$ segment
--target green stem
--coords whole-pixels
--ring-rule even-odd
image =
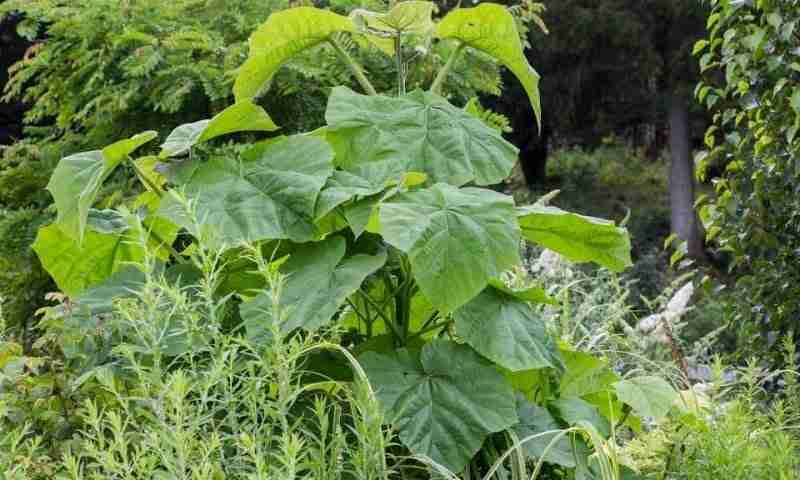
[[[419,337],[429,332],[434,331],[441,328],[446,327],[454,321],[451,319],[446,319],[446,320],[434,324],[424,328],[414,333],[415,334],[409,338],[414,339]]]
[[[147,228],[148,234],[154,238],[156,242],[160,244],[169,251],[172,256],[181,264],[186,264],[191,263],[186,259],[161,237],[143,220],[143,225]]]
[[[402,339],[400,332],[397,327],[385,314],[380,308],[380,306],[365,292],[360,288],[358,292],[362,295],[362,296],[370,305],[376,312],[384,321],[398,339]]]
[[[148,189],[154,192],[159,198],[163,198],[164,192],[149,179],[139,168],[131,157],[127,157],[129,162],[139,178],[145,185]]]
[[[405,77],[402,54],[401,33],[397,31],[397,34],[394,38],[394,47],[395,51],[396,63],[398,82],[398,95],[402,97],[405,93]]]
[[[341,46],[334,38],[330,38],[327,40],[337,53],[348,66],[364,90],[370,95],[377,95],[377,92],[374,87],[364,74],[361,67]]]
[[[451,69],[452,69],[457,59],[466,46],[464,42],[460,42],[453,52],[444,66],[439,72],[432,85],[429,91],[435,94],[440,94],[442,86]]]

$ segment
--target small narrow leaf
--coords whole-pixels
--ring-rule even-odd
[[[173,130],[161,147],[162,151],[159,156],[163,158],[183,155],[196,145],[226,134],[245,131],[274,131],[279,128],[272,120],[263,108],[248,100],[242,100],[227,108],[213,118],[179,126]]]
[[[528,62],[525,56],[516,23],[510,12],[500,4],[484,3],[472,8],[458,8],[450,12],[438,25],[436,35],[442,39],[456,39],[473,48],[483,51],[496,59],[510,70],[522,84],[528,96],[538,123],[541,129],[541,103],[539,89],[539,75]]]
[[[530,241],[552,250],[575,262],[595,262],[614,271],[621,271],[632,265],[630,254],[630,240],[626,229],[615,226],[613,222],[592,217],[584,216],[564,211],[554,207],[535,205],[518,208],[518,215],[523,237]]]
[[[271,14],[265,23],[260,26],[249,39],[250,52],[248,58],[239,71],[234,87],[234,93],[237,101],[255,97],[268,85],[272,77],[281,65],[294,55],[328,40],[335,32],[355,32],[355,27],[350,19],[327,10],[310,7],[297,7]]]

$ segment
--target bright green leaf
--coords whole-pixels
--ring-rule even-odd
[[[369,40],[385,53],[391,56],[395,55],[394,37],[398,35],[406,36],[411,35],[424,37],[431,34],[435,27],[432,17],[437,8],[433,2],[411,0],[396,3],[389,12],[383,13],[374,12],[363,9],[356,9],[351,12],[350,17],[360,32],[365,34]]]
[[[387,181],[395,181],[408,172],[426,173],[432,182],[444,182],[459,186],[471,181],[481,185],[488,185],[500,182],[508,176],[517,160],[517,149],[502,138],[500,133],[486,126],[479,120],[441,98],[430,93],[417,91],[403,97],[371,96],[360,95],[344,87],[333,89],[325,116],[329,126],[327,135],[337,152],[336,165],[382,187]]]
[[[605,361],[588,353],[578,351],[562,350],[561,354],[565,367],[565,371],[560,381],[559,391],[562,397],[581,397],[591,394],[610,390],[614,382],[618,381],[619,377],[610,369]]]
[[[40,229],[33,247],[46,271],[52,276],[60,290],[71,296],[76,296],[91,286],[99,284],[115,273],[128,266],[130,262],[141,262],[145,257],[138,238],[138,230],[132,228],[121,234],[105,234],[87,230],[81,243],[63,231],[59,224],[53,224]]]
[[[294,55],[328,40],[335,32],[355,32],[355,27],[350,19],[330,11],[309,7],[297,7],[271,14],[265,23],[260,26],[249,38],[250,53],[248,58],[239,71],[234,87],[234,93],[237,101],[255,97],[268,85],[272,77],[281,65]]]
[[[80,243],[83,239],[88,213],[95,201],[105,180],[109,177],[116,167],[134,151],[157,136],[156,132],[148,131],[113,144],[101,150],[79,153],[63,158],[58,164],[47,186],[53,196],[58,213],[56,223],[60,224],[62,232],[75,239]]]
[[[454,313],[456,332],[479,353],[508,370],[515,371],[560,366],[560,359],[555,341],[548,333],[543,319],[538,316],[529,303],[490,286]]]
[[[511,387],[497,370],[468,347],[443,340],[434,340],[424,346],[420,352],[404,349],[388,354],[369,352],[359,357],[388,419],[397,428],[401,441],[415,454],[425,455],[453,471],[460,472],[478,450],[489,435],[506,429],[517,423],[516,407]]]
[[[618,382],[614,385],[618,398],[632,407],[639,415],[657,418],[663,418],[669,411],[678,394],[669,383],[660,377],[650,376],[644,376]]]
[[[263,108],[246,99],[238,102],[224,110],[213,118],[179,126],[173,130],[161,147],[160,158],[179,156],[185,154],[194,146],[220,136],[232,133],[246,131],[274,131],[279,128],[272,120]]]
[[[423,294],[444,312],[450,312],[465,304],[484,289],[491,278],[496,278],[504,271],[519,263],[519,231],[513,216],[514,209],[513,200],[508,196],[484,189],[472,188],[461,189],[441,183],[429,188],[400,194],[381,203],[379,213],[381,233],[387,242],[409,255],[415,278]]]
[[[554,207],[535,205],[518,208],[518,215],[523,237],[530,241],[552,250],[575,262],[595,262],[614,271],[621,271],[632,265],[630,254],[630,239],[626,229],[615,226],[614,222],[567,212]]]
[[[510,70],[522,84],[533,107],[540,128],[542,111],[539,90],[539,75],[527,61],[514,18],[504,5],[484,3],[472,8],[458,8],[450,12],[438,25],[436,35],[442,39],[456,39],[473,48],[483,51],[496,59]]]

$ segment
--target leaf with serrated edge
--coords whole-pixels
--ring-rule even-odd
[[[387,354],[369,352],[358,357],[363,366],[389,421],[397,428],[400,439],[415,454],[425,455],[453,471],[460,472],[470,460],[490,434],[504,430],[517,423],[516,407],[512,388],[496,369],[467,346],[443,340],[434,340],[423,346],[421,352],[403,349]]]

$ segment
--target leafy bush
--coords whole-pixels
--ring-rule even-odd
[[[797,59],[797,30],[800,19],[800,4],[796,1],[760,1],[751,2],[712,1],[713,10],[708,22],[709,36],[695,45],[702,69],[708,73],[708,79],[697,87],[697,98],[714,113],[714,123],[706,133],[706,143],[710,150],[699,159],[698,172],[703,177],[710,168],[725,168],[721,178],[715,180],[716,195],[700,210],[710,239],[723,251],[733,256],[729,268],[737,280],[737,291],[748,293],[736,295],[739,316],[756,330],[784,333],[800,320],[800,310],[796,301],[800,292],[800,269],[797,255],[800,248],[800,198],[797,194],[800,177],[796,159],[800,152],[800,89],[795,82],[800,68]],[[755,344],[760,349],[765,346],[758,335],[749,334],[742,338],[742,342]]]
[[[609,452],[614,429],[635,427],[641,416],[663,417],[670,412],[676,393],[668,383],[652,376],[618,376],[605,361],[558,343],[533,305],[556,303],[539,284],[516,288],[503,273],[520,264],[519,247],[523,239],[551,249],[576,262],[596,262],[618,272],[631,264],[627,231],[613,223],[538,204],[517,208],[512,198],[483,187],[501,182],[512,170],[518,153],[477,108],[457,108],[440,96],[461,56],[477,50],[509,68],[520,80],[539,116],[538,76],[525,59],[513,15],[499,4],[452,11],[435,23],[430,2],[404,2],[383,13],[360,11],[349,17],[305,6],[273,14],[250,38],[250,53],[233,85],[236,103],[209,119],[179,126],[166,137],[159,154],[134,159],[132,154],[159,135],[149,130],[103,148],[63,157],[48,184],[58,213],[55,223],[40,228],[33,248],[65,296],[64,304],[50,311],[43,323],[63,351],[65,368],[81,373],[70,385],[79,393],[94,387],[97,406],[83,403],[78,444],[65,457],[64,468],[74,477],[101,478],[133,471],[144,476],[319,476],[312,456],[300,448],[329,416],[293,413],[306,393],[336,386],[318,381],[354,378],[340,358],[307,363],[299,376],[293,376],[318,334],[347,330],[340,340],[345,358],[357,357],[371,383],[381,410],[352,410],[353,430],[371,441],[352,444],[352,455],[330,457],[329,467],[344,457],[343,471],[330,473],[332,478],[385,478],[381,422],[392,425],[401,461],[390,460],[388,468],[488,473],[545,463],[553,475],[617,477],[626,470]],[[324,127],[308,133],[275,137],[276,124],[255,101],[290,59],[322,45],[339,56],[366,95],[341,86],[333,89],[327,104]],[[431,91],[405,92],[408,45],[435,39],[450,52],[445,65],[432,76]],[[347,45],[367,49],[393,44],[385,55],[395,63],[397,96],[381,95]],[[130,169],[141,183],[141,195],[118,195],[115,208],[97,208],[106,181],[121,168]],[[222,136],[247,131],[272,138],[216,149],[203,147]],[[334,448],[344,448],[345,437],[333,433]],[[220,454],[233,452],[236,461],[220,461]],[[236,440],[241,429],[253,438]]]

